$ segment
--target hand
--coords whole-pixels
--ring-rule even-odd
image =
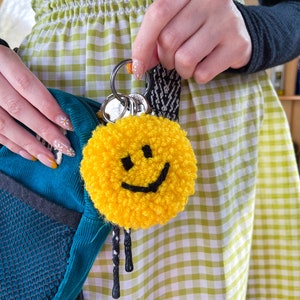
[[[193,77],[199,83],[206,83],[222,72],[229,68],[240,68],[244,66],[249,62],[252,51],[252,46],[251,39],[242,16],[232,0],[156,0],[148,9],[145,15],[137,36],[134,42],[132,51],[133,67],[133,73],[138,80],[148,69],[153,67],[160,62],[167,69],[176,69],[179,74],[182,78],[187,79]]]
[[[16,120],[25,125],[55,148],[59,148],[63,153],[72,156],[76,155],[71,147],[70,143],[59,128],[60,127],[68,130],[72,130],[72,126],[68,117],[61,109],[56,101],[47,89],[43,85],[28,69],[22,62],[18,55],[10,49],[0,45],[0,143],[16,153],[27,159],[40,161],[48,167],[56,168],[57,166],[52,153],[38,141],[36,137],[28,132],[24,127],[19,124]]]

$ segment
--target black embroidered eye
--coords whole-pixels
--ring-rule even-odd
[[[127,157],[121,159],[121,161],[125,170],[128,171],[135,165],[133,163],[129,154]]]
[[[153,157],[151,147],[148,145],[144,145],[142,148],[142,150],[144,153],[145,158],[149,158]]]

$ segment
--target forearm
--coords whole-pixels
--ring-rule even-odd
[[[259,1],[265,5],[269,5],[274,2],[278,3],[272,6],[245,6],[237,2],[235,2],[242,14],[251,37],[252,43],[252,55],[249,63],[245,67],[235,70],[228,70],[234,72],[247,73],[251,73],[282,64],[300,55],[300,0],[296,1]]]

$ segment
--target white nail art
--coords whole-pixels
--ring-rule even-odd
[[[141,61],[135,60],[133,60],[132,65],[132,70],[134,77],[138,80],[140,80],[142,77],[145,71],[144,65]]]
[[[56,139],[53,143],[53,147],[57,150],[67,155],[72,157],[75,156],[75,152],[73,148],[69,146],[68,146],[61,142],[57,140]]]
[[[69,130],[73,130],[73,127],[69,118],[63,115],[59,116],[58,115],[57,121],[58,119],[58,124],[59,124],[64,128],[68,129]]]

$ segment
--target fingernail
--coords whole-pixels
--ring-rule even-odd
[[[126,64],[126,69],[128,73],[129,74],[133,74],[132,66],[132,62],[130,62]]]
[[[37,161],[37,157],[36,159],[35,157],[31,155],[27,152],[23,150],[20,150],[19,153],[19,155],[28,160],[35,161]]]
[[[73,157],[75,156],[75,152],[73,148],[70,146],[59,140],[55,140],[53,143],[53,147],[57,150],[63,153],[68,156]]]
[[[135,79],[140,80],[144,74],[145,72],[145,67],[143,63],[144,62],[142,62],[138,60],[133,59],[132,64],[132,72],[135,78]]]
[[[73,131],[74,129],[72,125],[71,120],[65,115],[59,115],[57,118],[57,123],[63,128],[70,131]]]
[[[37,159],[42,163],[47,166],[53,169],[56,169],[57,167],[57,165],[54,159],[43,154],[39,154],[38,156],[37,154]]]

